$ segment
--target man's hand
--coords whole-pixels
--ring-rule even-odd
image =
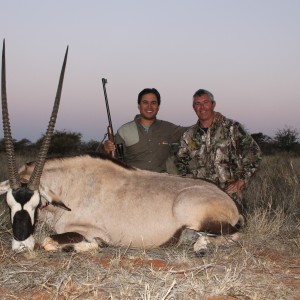
[[[236,193],[238,194],[236,195],[240,195],[240,193],[243,188],[245,184],[244,180],[240,179],[232,183],[228,186],[227,185],[226,192],[228,192],[229,194]]]
[[[106,140],[103,145],[105,146],[103,147],[105,152],[108,154],[115,151],[116,149],[116,148],[113,142],[109,140]]]
[[[222,121],[225,119],[225,115],[224,117],[220,112],[215,112],[215,119],[218,121]]]

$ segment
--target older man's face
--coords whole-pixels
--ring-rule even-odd
[[[204,95],[194,97],[193,103],[193,107],[198,117],[201,122],[208,121],[212,121],[214,117],[214,112],[215,104],[216,103],[211,101],[208,95],[204,94]]]

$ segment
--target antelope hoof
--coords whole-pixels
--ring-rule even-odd
[[[51,238],[50,237],[46,237],[43,242],[41,246],[46,250],[44,251],[58,251],[59,249],[59,243],[55,241]]]
[[[207,249],[203,249],[205,248],[201,249],[196,252],[195,253],[196,257],[204,257],[206,254],[207,253]]]
[[[196,255],[196,256],[200,257],[204,257],[202,256],[206,255],[208,248],[208,242],[206,237],[204,236],[199,236],[199,237],[195,243],[194,246],[194,251]]]

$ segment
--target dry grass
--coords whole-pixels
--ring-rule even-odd
[[[247,189],[246,194],[247,201],[250,211],[257,209],[266,209],[270,211],[278,208],[283,210],[287,214],[300,217],[300,201],[299,197],[300,193],[300,158],[291,157],[287,154],[277,154],[279,155],[266,157],[262,161],[260,169],[257,173]]]
[[[204,258],[195,257],[191,246],[185,245],[165,249],[139,250],[109,247],[97,252],[80,254],[74,253],[46,253],[41,250],[19,254],[11,252],[11,232],[8,212],[5,202],[1,201],[0,226],[0,299],[170,299],[296,299],[300,293],[300,225],[299,215],[300,199],[299,187],[300,171],[300,159],[271,157],[265,157],[261,170],[253,180],[246,194],[250,209],[242,238],[234,244],[211,249],[210,253]],[[39,222],[36,233],[36,241],[41,241],[52,229]]]

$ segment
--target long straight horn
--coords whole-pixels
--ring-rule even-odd
[[[17,169],[16,160],[14,150],[9,118],[7,101],[6,88],[6,71],[5,48],[5,40],[3,40],[2,61],[1,84],[2,108],[2,112],[3,126],[5,146],[6,154],[8,163],[8,167],[9,179],[10,187],[14,190],[21,186],[20,178]]]
[[[56,96],[47,130],[43,140],[41,148],[37,159],[35,165],[33,172],[29,181],[28,186],[32,191],[38,189],[39,184],[48,151],[50,143],[54,130],[58,112],[60,101],[62,89],[64,76],[66,65],[68,53],[68,47],[67,47],[63,63],[58,86]]]

